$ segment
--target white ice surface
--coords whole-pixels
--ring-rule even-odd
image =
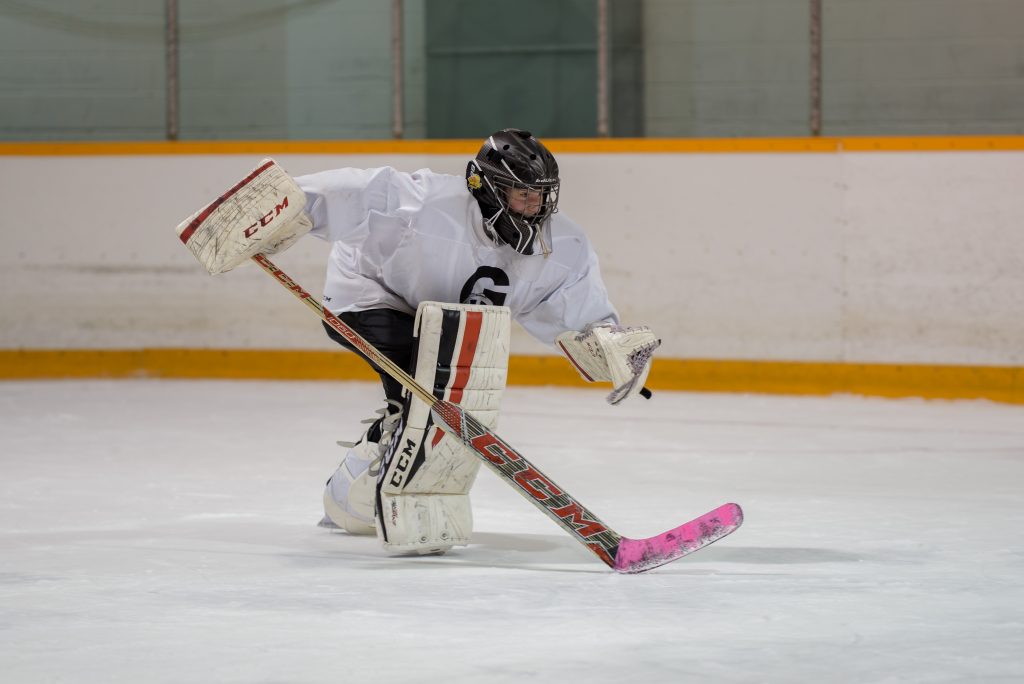
[[[619,532],[634,537],[660,533],[728,500],[741,503],[747,514],[743,528],[710,548],[644,575],[616,576],[489,471],[482,471],[473,495],[477,526],[474,544],[438,558],[385,558],[374,540],[317,529],[322,485],[342,455],[334,440],[352,438],[379,390],[369,384],[150,381],[0,383],[0,681],[9,682],[521,682],[1010,682],[1024,679],[1024,408],[983,402],[888,401],[850,397],[806,398],[668,393],[610,408],[599,391],[511,388],[498,432]]]

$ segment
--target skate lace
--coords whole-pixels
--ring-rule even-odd
[[[370,476],[375,477],[380,473],[380,466],[389,446],[395,430],[401,421],[402,411],[403,406],[401,402],[393,400],[387,400],[387,406],[376,410],[374,416],[359,422],[370,425],[359,440],[353,441],[340,440],[336,442],[339,446],[348,449],[354,447],[368,437],[369,432],[373,429],[374,424],[379,423],[381,433],[377,445],[377,456],[368,466]]]

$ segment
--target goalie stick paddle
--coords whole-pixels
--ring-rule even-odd
[[[737,529],[743,522],[743,512],[737,504],[727,503],[685,524],[659,535],[644,539],[631,539],[618,534],[533,465],[521,454],[456,404],[439,399],[332,313],[262,254],[251,258],[281,284],[299,298],[323,320],[410,392],[429,406],[435,422],[466,445],[496,473],[616,572],[639,573],[661,566],[717,541]]]

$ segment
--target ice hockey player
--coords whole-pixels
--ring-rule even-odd
[[[560,182],[556,158],[530,132],[507,128],[488,137],[462,177],[422,169],[410,174],[387,167],[334,169],[292,179],[270,160],[232,189],[245,217],[214,221],[199,212],[179,225],[179,232],[202,221],[211,239],[187,243],[210,273],[224,272],[255,254],[280,252],[307,231],[332,243],[323,304],[436,396],[461,405],[494,430],[506,381],[511,317],[540,341],[558,348],[586,380],[612,383],[608,401],[615,404],[641,391],[658,340],[647,326],[623,327],[604,287],[595,254],[584,232],[558,209]],[[348,451],[325,487],[323,526],[341,528],[353,534],[377,534],[387,551],[396,554],[441,553],[470,541],[472,518],[468,494],[481,462],[459,442],[433,426],[428,407],[406,395],[400,385],[374,366],[381,377],[387,404],[356,442],[340,442]],[[353,348],[332,329],[326,330],[335,342]]]

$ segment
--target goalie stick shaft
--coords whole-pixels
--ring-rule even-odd
[[[438,398],[331,312],[261,253],[252,257],[265,271],[302,301],[324,321],[405,388],[429,406],[436,422],[468,447],[497,474],[616,572],[634,573],[648,570],[676,559],[715,541],[735,530],[742,521],[742,513],[736,504],[727,504],[684,525],[652,538],[639,540],[625,538],[604,524],[601,520],[545,475],[523,456],[459,406]]]

